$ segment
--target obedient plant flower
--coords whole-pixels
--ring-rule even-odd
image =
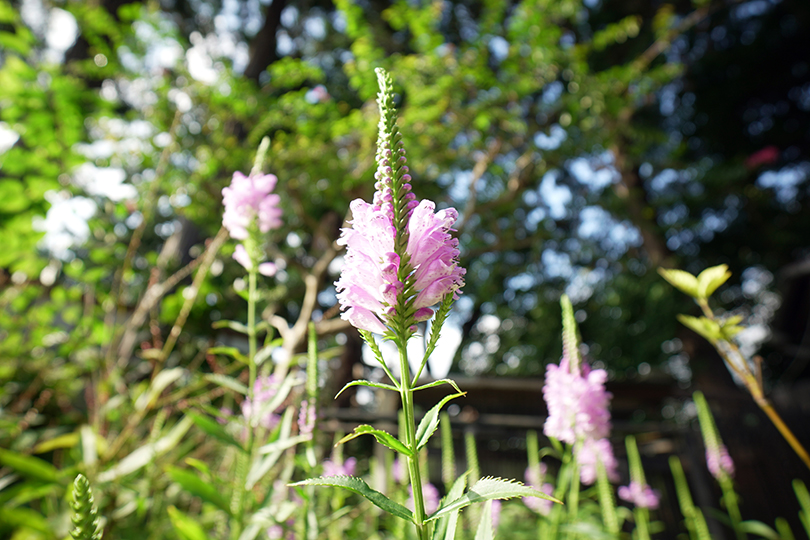
[[[431,514],[437,510],[441,499],[438,489],[431,483],[424,483],[422,491],[424,499],[425,511],[428,515]],[[409,498],[405,506],[413,511],[414,506],[413,499],[413,487],[409,485]]]
[[[244,241],[237,246],[233,258],[250,272],[256,264],[259,272],[269,276],[275,275],[276,267],[272,263],[262,262],[265,257],[261,235],[281,226],[281,210],[279,206],[280,198],[277,194],[272,193],[278,179],[272,174],[246,176],[240,172],[235,172],[231,184],[222,190],[224,207],[223,224],[233,239]]]
[[[275,410],[265,410],[277,393],[279,384],[275,375],[270,375],[256,378],[254,386],[253,400],[247,399],[244,400],[241,407],[243,416],[249,423],[254,423],[262,426],[267,429],[271,429],[278,424],[280,417]]]
[[[734,464],[730,456],[726,447],[723,443],[706,400],[701,392],[695,392],[694,397],[695,404],[698,412],[698,418],[706,450],[706,455],[707,467],[712,475],[719,481],[724,481],[733,477],[735,471]]]
[[[351,228],[343,228],[338,243],[347,247],[344,266],[339,280],[335,283],[344,318],[357,328],[384,335],[390,328],[402,335],[417,322],[429,319],[433,314],[431,307],[451,294],[456,298],[466,270],[458,266],[458,241],[451,236],[452,226],[458,217],[456,210],[449,208],[436,212],[435,203],[428,200],[418,201],[411,190],[409,170],[396,120],[390,77],[380,70],[381,91],[379,97],[381,115],[378,143],[375,193],[371,204],[357,198],[350,205],[352,215]]]
[[[299,413],[298,422],[299,433],[302,435],[312,435],[316,421],[316,415],[315,404],[309,404],[308,400],[302,400]]]
[[[724,475],[729,477],[733,477],[735,472],[734,464],[732,459],[728,453],[726,446],[722,444],[718,444],[715,448],[707,448],[706,455],[707,466],[711,474],[718,480]]]
[[[648,484],[641,484],[632,480],[628,486],[619,486],[618,493],[619,498],[631,503],[640,508],[657,509],[659,505],[659,495],[657,491],[652,489]]]
[[[575,456],[580,466],[581,482],[588,484],[594,483],[597,475],[597,462],[601,461],[610,478],[616,478],[616,464],[608,437],[611,429],[609,406],[611,394],[605,390],[606,370],[592,369],[580,360],[576,324],[571,303],[567,296],[563,296],[561,302],[563,309],[563,357],[559,365],[548,364],[543,392],[549,414],[544,425],[544,434],[574,446]]]
[[[543,482],[547,467],[544,463],[540,463],[538,468],[527,467],[524,475],[525,483],[528,486],[539,490],[548,495],[553,495],[554,488],[552,484]],[[535,512],[545,516],[549,514],[553,505],[552,501],[535,497],[523,497],[522,500],[526,506]]]
[[[342,464],[332,460],[325,460],[322,465],[323,467],[323,477],[344,476],[353,476],[355,471],[357,461],[355,457],[351,457],[345,460],[344,460]]]
[[[617,482],[619,478],[617,470],[618,464],[614,456],[613,450],[609,439],[605,438],[599,439],[584,439],[575,455],[580,468],[580,479],[585,485],[590,485],[596,483],[598,472],[598,463],[601,462],[606,472],[608,479],[613,482]]]

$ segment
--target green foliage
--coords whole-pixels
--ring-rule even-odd
[[[294,486],[305,486],[309,485],[322,486],[340,487],[363,496],[376,506],[389,513],[401,519],[411,522],[414,520],[413,513],[402,505],[391,500],[381,493],[370,488],[362,478],[344,476],[336,476],[332,477],[323,477],[310,479],[291,484]]]
[[[73,499],[72,505],[73,513],[71,520],[73,527],[70,532],[71,536],[74,540],[100,540],[102,536],[99,526],[99,520],[97,508],[95,506],[92,492],[89,481],[83,475],[79,474],[74,480],[72,493]]]
[[[561,501],[516,481],[490,477],[485,477],[478,481],[463,495],[453,500],[443,502],[437,510],[427,518],[431,520],[435,520],[474,503],[497,499],[507,499],[517,497],[536,497],[553,501],[561,504]]]

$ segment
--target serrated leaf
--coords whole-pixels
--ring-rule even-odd
[[[340,391],[336,394],[335,399],[343,393],[347,388],[354,386],[361,386],[370,387],[394,391],[395,392],[399,392],[399,389],[391,385],[386,384],[382,383],[378,383],[366,380],[353,380],[345,385]]]
[[[241,444],[228,433],[223,426],[216,421],[207,416],[189,410],[186,414],[193,422],[198,427],[207,434],[225,443],[235,447],[244,452],[245,451]]]
[[[225,387],[235,391],[243,395],[248,395],[248,388],[243,384],[234,378],[225,375],[212,373],[204,374],[204,379],[214,383],[222,387]]]
[[[676,269],[669,269],[659,268],[658,273],[672,285],[686,294],[694,298],[699,298],[699,290],[697,278],[688,272]]]
[[[168,511],[171,522],[174,528],[183,540],[209,540],[205,531],[197,521],[184,514],[173,506],[169,506]]]
[[[452,399],[465,395],[467,393],[461,392],[460,393],[447,396],[441,400],[438,404],[429,410],[422,419],[419,424],[416,432],[417,450],[425,446],[438,427],[439,423],[439,414],[443,406]]]
[[[391,500],[381,493],[371,488],[360,478],[348,476],[334,476],[332,477],[323,477],[306,480],[289,485],[292,486],[321,486],[340,487],[361,495],[381,509],[395,516],[408,521],[413,522],[413,513],[402,505]]]
[[[30,478],[50,483],[57,483],[61,478],[60,472],[53,465],[42,459],[0,448],[0,463],[14,470],[21,475]]]
[[[505,499],[530,496],[541,498],[562,504],[562,502],[537,490],[524,485],[516,480],[506,480],[499,478],[485,477],[472,486],[467,493],[448,503],[443,504],[438,510],[428,517],[427,521],[434,520],[471,504],[493,499]]]
[[[711,342],[718,340],[723,338],[723,334],[718,323],[704,317],[696,317],[680,314],[676,316],[681,323],[691,329]]]
[[[187,470],[171,466],[167,466],[166,472],[170,478],[184,489],[193,495],[200,497],[204,501],[210,503],[229,514],[230,510],[228,501],[218,488],[210,483],[203,480],[195,473]]]
[[[394,436],[382,430],[375,429],[372,425],[360,425],[354,429],[354,432],[343,437],[337,444],[342,444],[359,436],[367,434],[374,436],[379,443],[397,452],[409,457],[413,456],[413,452]]]
[[[249,363],[247,358],[235,347],[217,346],[219,347],[215,347],[209,348],[207,352],[211,354],[220,354],[232,357],[232,358],[245,364]]]
[[[728,280],[732,275],[727,265],[724,264],[712,267],[703,270],[697,277],[698,285],[698,293],[700,298],[708,298],[717,288]]]

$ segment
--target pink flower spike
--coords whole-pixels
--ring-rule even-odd
[[[275,275],[277,271],[277,266],[273,263],[269,262],[265,262],[258,265],[258,272],[264,276],[271,277]]]
[[[640,508],[656,509],[659,505],[659,495],[657,491],[652,489],[649,485],[645,484],[643,486],[637,482],[633,481],[627,486],[622,486],[618,488],[618,494],[619,498],[631,503]]]
[[[244,240],[248,238],[250,228],[256,219],[259,232],[265,233],[281,226],[281,211],[279,207],[280,199],[278,195],[272,193],[278,179],[273,175],[246,176],[240,172],[236,172],[233,177],[231,185],[222,190],[225,211],[223,215],[223,224],[229,231],[232,238],[239,240]]]
[[[235,249],[233,256],[233,258],[243,266],[246,270],[250,271],[253,267],[252,261],[245,248],[243,244],[238,244]]]

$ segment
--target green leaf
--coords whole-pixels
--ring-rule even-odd
[[[804,483],[798,479],[794,479],[792,483],[793,488],[801,508],[799,514],[800,519],[804,528],[810,538],[810,493]]]
[[[487,500],[484,507],[475,537],[475,540],[493,540],[492,519],[491,517],[492,513],[492,500]]]
[[[676,316],[681,323],[713,343],[717,340],[723,339],[724,335],[718,323],[705,317],[696,317],[680,314]]]
[[[413,522],[413,513],[403,506],[389,499],[381,493],[371,488],[360,478],[348,476],[334,476],[332,477],[323,477],[306,480],[289,485],[292,486],[306,486],[310,485],[319,486],[323,486],[340,487],[361,495],[374,504],[385,511],[395,516],[408,521]]]
[[[228,433],[223,426],[216,421],[207,416],[192,411],[188,411],[186,416],[192,420],[194,424],[207,434],[225,443],[235,447],[243,451],[245,451],[241,444]]]
[[[442,517],[438,519],[434,528],[433,540],[454,540],[460,509],[457,509],[448,515]],[[441,504],[458,499],[463,494],[469,472],[466,472],[455,480],[447,495],[442,499]]]
[[[186,415],[173,427],[169,433],[156,441],[143,445],[135,450],[109,469],[99,474],[96,478],[98,482],[108,482],[134,472],[151,462],[158,456],[175,448],[193,423],[190,417]]]
[[[699,286],[698,279],[690,273],[676,269],[669,269],[659,268],[658,273],[672,285],[686,294],[694,298],[699,298]]]
[[[212,373],[204,374],[204,379],[205,379],[219,386],[228,388],[246,396],[248,393],[248,388],[243,384],[234,378],[225,375]]]
[[[204,501],[210,503],[229,514],[230,508],[228,500],[218,488],[210,483],[203,480],[195,473],[187,470],[171,466],[167,466],[165,470],[169,477],[187,491],[193,495],[200,497]]]
[[[439,380],[433,381],[424,385],[416,387],[411,390],[415,391],[422,390],[439,386],[444,384],[448,384],[452,386],[458,393],[463,393],[454,381],[450,379],[441,379]]]
[[[52,450],[66,448],[72,448],[77,445],[80,439],[80,434],[77,432],[61,435],[49,440],[38,443],[33,450],[33,454],[40,454],[52,451]]]
[[[724,264],[712,267],[703,270],[697,277],[698,287],[698,294],[700,298],[708,298],[717,288],[728,280],[732,275],[727,265]]]
[[[336,394],[335,398],[341,395],[344,391],[350,387],[355,386],[363,386],[377,388],[399,392],[399,389],[391,385],[386,384],[382,383],[376,383],[371,381],[365,380],[354,380],[347,384]]]
[[[448,503],[444,503],[437,511],[427,518],[428,521],[434,520],[471,504],[493,499],[506,499],[518,497],[534,496],[562,504],[562,502],[537,490],[524,485],[516,480],[507,480],[490,477],[485,477],[472,486],[469,491],[460,497]]]
[[[272,356],[272,354],[276,347],[272,346],[265,346],[258,351],[254,357],[254,361],[257,367],[260,366],[268,359]]]
[[[148,390],[139,396],[135,403],[135,410],[142,411],[153,406],[155,402],[164,390],[170,385],[179,379],[185,373],[185,369],[178,367],[167,369],[160,371],[151,382]]]
[[[235,347],[218,346],[208,349],[208,353],[213,354],[220,354],[232,357],[232,358],[245,364],[249,363],[247,358]]]
[[[743,532],[757,535],[768,540],[784,540],[776,531],[761,521],[751,520],[747,521],[740,522],[740,528]]]
[[[59,470],[49,463],[39,458],[18,453],[8,450],[0,449],[0,463],[16,471],[23,476],[51,483],[56,483],[60,481],[61,477]]]
[[[417,445],[417,450],[424,447],[438,427],[439,423],[439,414],[443,406],[452,399],[465,395],[467,393],[461,392],[461,393],[450,395],[445,397],[435,406],[428,411],[419,423],[416,433]]]
[[[184,514],[173,506],[169,506],[168,511],[171,522],[174,528],[181,538],[185,540],[209,540],[205,531],[197,521]]]
[[[212,327],[216,329],[224,328],[228,328],[239,333],[247,335],[249,332],[248,327],[244,324],[236,321],[226,320],[219,320],[212,323]]]
[[[0,506],[0,525],[5,525],[13,529],[24,527],[35,530],[50,536],[53,532],[46,519],[38,512],[26,507],[19,507],[13,508]]]
[[[369,425],[360,425],[354,429],[354,432],[342,438],[337,444],[342,444],[348,441],[365,434],[373,435],[378,442],[391,449],[409,457],[413,456],[413,452],[394,436],[382,430],[376,429]]]
[[[284,438],[260,447],[258,451],[259,454],[268,454],[274,452],[282,451],[292,447],[302,442],[310,441],[312,437],[309,433],[288,438]]]

